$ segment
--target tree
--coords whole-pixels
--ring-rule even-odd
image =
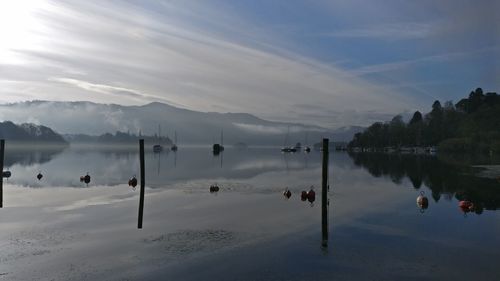
[[[425,140],[426,144],[431,145],[439,143],[443,138],[443,109],[439,101],[437,100],[433,103],[431,112],[426,116],[427,127],[425,133]]]
[[[409,123],[407,137],[408,135],[408,144],[414,146],[419,146],[421,143],[422,134],[423,126],[423,121],[422,114],[418,111],[416,111],[413,116]]]
[[[424,116],[417,110],[407,125],[399,114],[390,121],[385,123],[378,122],[373,124],[362,133],[356,134],[350,146],[381,148],[387,146],[404,146],[439,145],[439,150],[459,150],[464,151],[471,150],[489,152],[500,152],[500,97],[495,93],[488,93],[484,94],[482,88],[477,88],[469,94],[468,98],[462,99],[454,105],[451,101],[444,102],[444,108],[438,100],[434,101],[431,111]]]
[[[410,125],[416,124],[417,123],[422,122],[423,118],[422,119],[422,114],[418,111],[416,111],[413,115],[413,116],[410,121],[409,124]]]
[[[406,124],[405,124],[401,115],[397,115],[390,121],[389,126],[390,141],[389,145],[398,147],[401,146],[404,142],[404,140],[406,132]]]

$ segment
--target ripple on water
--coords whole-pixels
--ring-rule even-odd
[[[177,256],[183,256],[198,253],[211,252],[236,245],[243,240],[243,235],[230,231],[219,229],[208,229],[204,230],[184,230],[172,233],[163,234],[146,238],[143,241],[144,243],[154,245],[169,254]]]

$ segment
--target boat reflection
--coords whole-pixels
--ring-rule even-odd
[[[92,178],[92,185],[97,186],[110,186],[126,184],[132,175],[139,175],[139,161],[137,147],[103,147],[89,146],[87,147],[71,147],[65,150],[36,151],[22,150],[7,150],[5,155],[11,158],[10,165],[5,165],[5,169],[13,172],[9,183],[29,187],[83,187],[77,175],[82,175],[82,171],[88,171]],[[208,153],[204,147],[187,147],[181,151],[175,152],[168,150],[158,153],[153,153],[150,149],[145,152],[147,184],[148,188],[165,188],[179,182],[217,178],[244,179],[250,179],[262,174],[286,171],[294,172],[318,168],[318,163],[313,161],[305,167],[303,163],[303,157],[289,155],[285,162],[279,160],[283,156],[272,149],[250,148],[243,150],[228,148],[222,153],[215,157]],[[43,171],[43,180],[38,180],[33,175]],[[174,158],[169,162],[168,157]]]

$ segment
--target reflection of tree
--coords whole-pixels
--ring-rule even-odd
[[[403,154],[365,153],[354,153],[350,152],[349,155],[354,161],[355,165],[365,168],[372,175],[376,177],[386,176],[392,180],[395,184],[401,184],[404,177],[407,177],[415,189],[419,189],[423,184],[432,190],[432,197],[436,203],[441,199],[441,195],[450,195],[444,197],[450,199],[454,197],[459,200],[471,200],[474,204],[476,213],[481,214],[483,209],[494,210],[500,208],[500,189],[497,182],[492,179],[481,178],[473,176],[473,169],[469,166],[462,166],[441,161],[435,157],[423,155]]]
[[[4,165],[7,167],[17,164],[24,166],[29,166],[35,164],[42,164],[51,161],[54,157],[62,152],[68,146],[51,146],[49,147],[38,148],[28,147],[22,148],[18,147],[11,149],[6,149],[5,156]]]

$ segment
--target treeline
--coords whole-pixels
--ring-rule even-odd
[[[65,137],[67,141],[74,143],[104,143],[127,144],[133,144],[137,143],[139,139],[144,139],[147,144],[153,144],[171,145],[172,143],[171,139],[167,137],[158,137],[158,135],[149,136],[143,135],[140,132],[138,135],[133,133],[127,132],[116,131],[114,134],[110,133],[106,133],[98,136],[86,135],[85,134],[67,135]]]
[[[484,94],[482,88],[478,88],[469,94],[469,98],[465,98],[454,104],[449,100],[442,105],[438,100],[433,103],[431,111],[424,115],[417,110],[406,124],[401,116],[397,115],[390,122],[376,122],[360,133],[355,134],[353,140],[349,143],[349,147],[372,148],[397,147],[411,147],[438,146],[440,150],[453,151],[500,152],[500,96],[492,92]]]

